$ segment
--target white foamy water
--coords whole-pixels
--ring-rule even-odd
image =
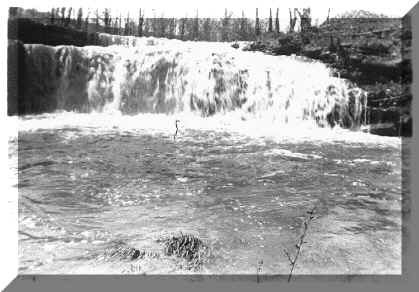
[[[330,69],[320,62],[294,57],[265,55],[259,52],[245,52],[232,48],[227,43],[187,42],[149,38],[136,38],[133,46],[85,47],[81,48],[65,46],[51,47],[40,45],[26,45],[28,64],[29,85],[33,86],[34,90],[28,89],[27,98],[36,100],[37,96],[30,96],[36,92],[43,97],[41,106],[49,107],[58,110],[72,110],[86,112],[119,113],[131,115],[142,113],[160,113],[172,115],[192,115],[206,117],[225,114],[232,114],[232,118],[244,120],[260,120],[264,125],[269,124],[298,126],[302,123],[318,127],[325,127],[337,125],[354,129],[358,129],[365,120],[365,109],[366,97],[363,91],[345,80],[333,77]],[[41,65],[46,60],[48,65]]]
[[[17,123],[19,131],[34,131],[42,129],[57,129],[69,127],[79,127],[81,131],[76,134],[97,134],[111,132],[121,132],[128,131],[133,133],[144,130],[171,135],[175,134],[175,121],[179,120],[180,137],[183,131],[192,130],[213,130],[221,132],[226,131],[240,135],[256,138],[268,138],[278,141],[301,142],[305,141],[334,142],[366,143],[399,148],[401,144],[401,138],[380,136],[362,132],[339,128],[320,128],[310,123],[303,123],[291,126],[281,125],[270,123],[263,119],[256,119],[244,121],[240,119],[236,113],[203,118],[190,114],[169,115],[165,114],[139,114],[132,116],[115,113],[94,113],[84,114],[69,112],[61,112],[59,113],[20,117],[17,122],[15,117],[9,117],[8,119]],[[17,133],[12,131],[9,135],[16,137]]]

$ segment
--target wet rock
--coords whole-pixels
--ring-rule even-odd
[[[396,121],[400,121],[400,111],[399,107],[393,106],[394,107],[384,108],[378,108],[374,107],[368,109],[369,115],[369,121],[371,124],[386,123],[392,123]]]
[[[310,58],[317,59],[318,59],[323,52],[323,49],[321,47],[317,47],[305,46],[302,51],[303,55],[304,55]]]
[[[371,32],[369,20],[364,22],[336,19],[332,25],[320,26],[316,33],[310,34],[295,33],[282,36],[276,40],[276,45],[270,38],[247,45],[247,50],[260,51],[274,55],[288,55],[295,54],[322,61],[334,68],[334,76],[347,79],[368,93],[367,123],[371,129],[371,133],[382,135],[393,135],[411,136],[412,123],[411,114],[411,94],[408,87],[412,80],[411,47],[411,30],[409,25],[405,25],[400,29],[400,21],[389,19],[381,19],[379,23],[375,23],[376,27]],[[349,28],[351,34],[347,33]]]
[[[379,124],[371,125],[368,132],[372,134],[374,134],[384,136],[398,136],[400,131],[396,124],[392,123],[381,123],[383,124]]]
[[[167,256],[174,256],[185,259],[187,262],[186,268],[190,269],[199,269],[207,258],[209,254],[209,248],[201,239],[194,235],[190,234],[185,234],[181,233],[181,234],[159,239],[157,241],[164,244],[164,251]]]
[[[30,44],[43,44],[55,46],[60,45],[73,45],[77,46],[96,45],[100,44],[98,34],[94,33],[90,33],[61,26],[40,23],[28,18],[12,18],[8,20],[8,38],[13,39],[20,40],[25,43]]]
[[[109,258],[114,258],[122,260],[133,260],[142,259],[146,257],[153,258],[160,258],[160,254],[157,252],[148,251],[135,248],[135,247],[130,246],[125,243],[121,241],[117,242],[111,247],[105,251],[105,255]]]
[[[247,45],[241,50],[245,51],[260,51],[264,52],[266,50],[267,46],[260,41],[256,41],[258,42],[254,42]]]

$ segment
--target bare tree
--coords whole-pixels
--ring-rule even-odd
[[[196,15],[193,22],[192,33],[192,39],[194,40],[198,40],[199,34],[199,26],[198,9],[196,12]]]
[[[129,13],[128,11],[127,17],[125,23],[125,28],[124,35],[130,35],[130,20]]]
[[[161,16],[153,19],[153,30],[154,36],[159,37],[166,37],[168,32],[169,24],[169,19],[165,18],[163,13]]]
[[[270,13],[268,23],[268,32],[272,32],[273,30],[272,14],[272,10],[270,7]]]
[[[144,23],[143,34],[145,36],[149,36],[150,34],[150,19],[146,18],[148,19],[144,19]]]
[[[294,32],[295,26],[297,20],[296,11],[297,10],[295,7],[294,12],[294,18],[292,15],[291,9],[289,9],[290,20],[289,31],[290,32]]]
[[[64,25],[65,23],[65,13],[66,9],[67,8],[63,7],[61,9],[61,24]]]
[[[120,35],[122,35],[122,15],[120,14],[119,20],[119,24],[118,33]]]
[[[96,10],[96,15],[95,22],[96,32],[100,31],[99,30],[99,12],[97,8]]]
[[[206,18],[203,23],[202,26],[202,39],[206,41],[210,41],[211,39],[211,20],[210,18]]]
[[[225,11],[224,17],[222,21],[221,40],[224,41],[229,41],[230,39],[230,22],[232,14],[231,12],[229,13],[226,8]]]
[[[88,27],[89,21],[90,11],[89,9],[85,19],[85,31],[88,32]]]
[[[258,36],[261,34],[260,21],[258,15],[258,8],[256,8],[256,15],[255,30],[255,35]]]
[[[110,9],[106,8],[105,9],[103,13],[104,15],[103,22],[104,20],[105,32],[108,33],[110,32],[111,18]]]
[[[19,12],[19,8],[17,7],[9,7],[9,17],[18,17]]]
[[[53,24],[54,24],[55,20],[55,8],[52,8],[50,16],[50,23]]]
[[[68,27],[70,23],[71,20],[72,8],[71,6],[68,11],[68,13],[67,17],[65,21],[65,27]]]
[[[57,7],[55,9],[55,15],[54,20],[57,25],[60,23],[60,9],[61,8]]]
[[[82,8],[79,8],[77,16],[77,28],[80,29],[81,29],[82,25],[82,21],[83,13]]]
[[[168,30],[168,38],[173,38],[175,37],[176,29],[176,20],[175,18],[171,18],[169,21]]]
[[[143,36],[143,32],[144,16],[144,11],[142,15],[142,13],[141,8],[139,11],[138,28],[138,37],[142,37]]]
[[[279,8],[277,8],[275,22],[275,31],[278,35],[280,31],[279,16]]]
[[[327,24],[329,24],[330,20],[329,15],[330,17],[330,9],[329,7],[326,21]]]
[[[184,40],[185,36],[185,30],[186,18],[181,18],[179,33],[179,36],[181,40]]]
[[[116,17],[113,22],[112,29],[113,32],[111,33],[115,34],[119,34],[118,27],[119,18],[117,17]]]
[[[303,33],[309,31],[311,28],[311,13],[310,8],[303,8],[303,13],[299,13],[301,12],[297,9],[294,10],[299,14],[300,20],[301,33],[302,31]]]
[[[244,11],[242,11],[242,16],[240,22],[240,33],[239,31],[240,39],[242,40],[246,40],[248,37],[248,32],[247,34],[248,28],[248,22],[246,17],[245,16]]]
[[[159,25],[156,13],[156,12],[153,8],[153,16],[151,20],[151,33],[153,36],[157,36],[159,29]]]

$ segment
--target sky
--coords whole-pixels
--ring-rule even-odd
[[[233,12],[235,17],[240,17],[242,9],[246,16],[254,18],[256,5],[259,9],[259,17],[264,18],[269,16],[269,8],[273,8],[273,14],[276,14],[276,8],[280,8],[280,19],[289,19],[288,8],[295,8],[311,7],[312,18],[322,21],[327,17],[328,9],[331,8],[331,16],[347,11],[356,9],[360,9],[383,14],[394,17],[400,17],[407,13],[415,4],[416,0],[382,1],[354,0],[347,1],[327,0],[306,1],[308,0],[242,0],[211,0],[207,1],[189,0],[163,0],[143,1],[139,0],[135,1],[123,0],[66,0],[45,1],[23,0],[5,0],[11,6],[18,6],[26,8],[35,8],[39,10],[49,11],[52,7],[71,6],[76,8],[81,7],[85,10],[92,7],[92,9],[109,7],[114,14],[122,13],[125,16],[129,11],[132,16],[137,17],[139,8],[145,9],[145,17],[161,16],[168,17],[195,17],[197,8],[199,17],[210,17],[219,18],[223,16],[225,7]]]

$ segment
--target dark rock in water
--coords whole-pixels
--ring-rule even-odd
[[[394,82],[388,82],[386,83],[378,83],[372,86],[367,86],[365,88],[368,92],[367,121],[371,129],[370,133],[381,135],[398,136],[411,136],[412,132],[411,103],[412,95],[408,85]]]
[[[400,119],[400,110],[398,107],[382,108],[378,108],[374,107],[368,109],[369,113],[369,122],[372,124],[387,123],[391,123],[395,121],[399,121]]]
[[[188,268],[192,268],[196,269],[201,267],[205,259],[208,255],[209,250],[202,240],[196,236],[191,234],[182,234],[169,237],[159,239],[158,242],[164,243],[165,253],[166,255],[171,256],[173,255],[185,259],[188,263]]]
[[[372,55],[384,55],[389,53],[393,44],[394,43],[390,40],[377,40],[373,41],[364,41],[360,43],[357,47],[362,53]]]
[[[242,50],[245,51],[265,51],[265,50],[267,46],[261,42],[259,41],[257,42],[251,43],[245,46]]]
[[[238,43],[234,43],[230,46],[236,49],[240,48],[239,47],[239,44]]]
[[[412,135],[412,119],[411,115],[403,117],[402,115],[401,122],[402,120],[400,135],[403,137],[411,137]]]
[[[132,253],[131,255],[131,259],[137,259],[141,254],[141,252],[139,250],[134,248]]]
[[[304,47],[302,52],[303,54],[304,55],[310,58],[317,59],[319,58],[323,51],[324,50],[320,47],[311,47],[308,46]]]
[[[278,39],[278,44],[277,46],[273,46],[270,51],[271,51],[273,55],[287,55],[298,54],[302,51],[302,46],[301,41],[293,37],[287,36],[289,37],[285,37]]]
[[[120,242],[116,242],[112,247],[106,250],[105,255],[110,258],[116,258],[122,260],[131,260],[142,259],[145,257],[159,258],[160,256],[158,253],[154,252],[149,252],[132,247],[121,241]]]
[[[333,63],[337,61],[337,54],[329,51],[322,51],[320,55],[319,53],[318,59],[326,63]]]
[[[397,126],[393,123],[382,123],[384,124],[380,124],[372,125],[369,130],[369,133],[384,136],[398,136],[399,134],[399,130]]]

